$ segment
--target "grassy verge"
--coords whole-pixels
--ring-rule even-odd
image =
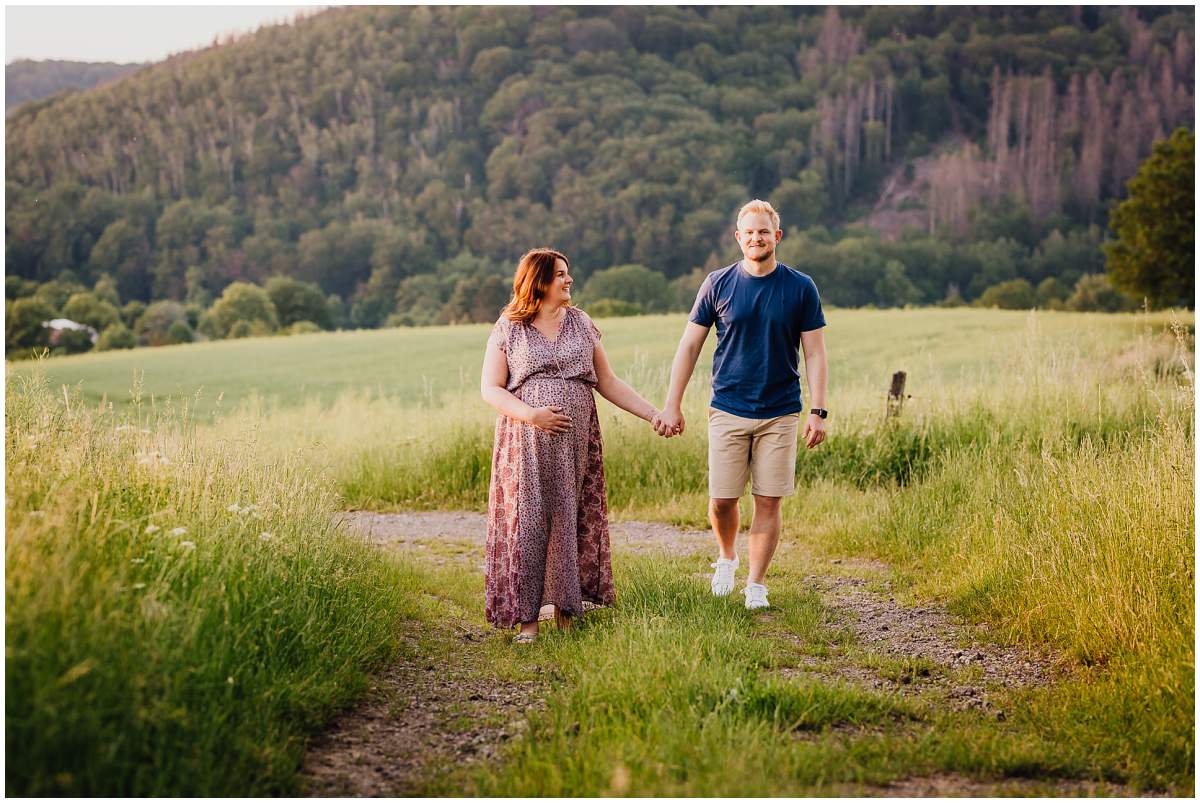
[[[397,622],[413,614],[414,576],[365,546],[332,531],[327,513],[335,504],[327,483],[297,460],[260,461],[249,443],[205,441],[190,431],[184,418],[111,417],[51,396],[40,383],[9,383],[6,412],[6,779],[9,792],[24,795],[274,795],[290,789],[307,734],[359,691],[368,673],[395,650]]]

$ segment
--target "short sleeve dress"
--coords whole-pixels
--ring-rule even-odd
[[[614,602],[601,437],[593,390],[597,380],[593,365],[593,350],[601,335],[589,317],[579,308],[567,307],[556,340],[550,341],[535,326],[500,318],[489,337],[508,357],[508,390],[533,408],[558,404],[574,422],[571,431],[555,434],[501,414],[496,422],[490,487],[485,569],[487,620],[500,629],[537,620],[541,606],[552,603],[563,613],[574,616],[582,614],[584,600],[600,606]]]

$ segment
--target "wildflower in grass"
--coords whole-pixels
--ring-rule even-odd
[[[145,563],[145,558],[134,558],[130,560],[132,564],[139,565]]]
[[[148,524],[143,532],[148,535],[151,535],[157,532],[161,529],[158,525],[152,524]]]
[[[242,509],[238,503],[235,502],[226,507],[228,512],[235,513],[239,513]]]
[[[258,509],[257,503],[252,503],[240,509],[240,515],[249,515],[256,512]]]
[[[226,681],[228,685],[235,685],[235,680],[233,676],[228,676]]]
[[[135,590],[140,590],[145,588],[146,583],[142,582],[137,582],[139,583],[134,583],[131,587]]]
[[[171,535],[176,537],[184,535],[187,533],[186,527],[181,526],[179,527],[173,528],[170,532]]]
[[[271,541],[274,537],[273,533],[269,532],[262,532],[258,538],[262,541]]]
[[[179,543],[180,547],[187,550],[194,550],[196,545],[192,541],[188,540],[184,540]]]

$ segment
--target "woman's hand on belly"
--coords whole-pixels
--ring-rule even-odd
[[[541,430],[552,433],[561,433],[569,431],[573,425],[572,418],[564,414],[562,406],[552,405],[535,408],[528,422]]]

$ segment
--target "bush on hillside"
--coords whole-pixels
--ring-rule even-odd
[[[1065,302],[1066,309],[1073,311],[1102,312],[1115,312],[1132,311],[1138,308],[1136,302],[1116,289],[1105,274],[1089,274],[1080,278],[1071,295]]]
[[[137,338],[131,330],[122,323],[117,322],[104,329],[100,334],[95,346],[95,351],[104,351],[120,349],[131,349],[137,346]]]
[[[180,330],[174,326],[179,323],[187,324],[187,313],[183,305],[174,301],[159,301],[149,305],[137,320],[133,330],[142,344],[152,346],[172,345],[182,341],[174,339]]]
[[[220,298],[200,317],[199,326],[200,331],[212,338],[244,337],[251,333],[255,335],[273,333],[278,327],[278,318],[274,305],[264,289],[246,282],[235,282],[226,287]],[[236,335],[233,330],[238,323],[245,323],[246,327],[239,327]]]
[[[47,303],[35,295],[6,303],[5,321],[6,325],[6,348],[10,353],[14,351],[45,346],[48,342],[48,331],[41,323],[54,317],[54,309]]]
[[[1035,291],[1031,284],[1025,279],[1013,279],[987,288],[976,302],[977,306],[1012,310],[1031,309],[1037,307],[1037,300]]]
[[[92,292],[74,293],[63,307],[63,316],[71,320],[91,326],[99,331],[104,329],[119,320],[120,314],[117,308],[110,302],[102,299]]]
[[[623,317],[643,314],[644,310],[639,304],[617,299],[603,298],[588,303],[587,311],[591,317],[596,318]]]
[[[598,271],[589,278],[584,289],[587,298],[596,300],[607,299],[625,302],[639,306],[644,311],[649,313],[666,311],[672,302],[665,275],[638,264],[629,264]]]

